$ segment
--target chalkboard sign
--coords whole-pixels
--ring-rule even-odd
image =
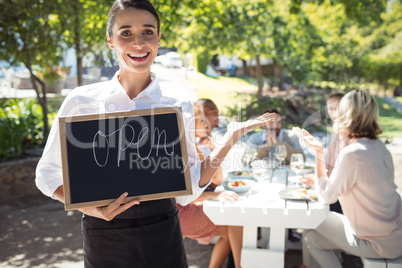
[[[128,192],[127,202],[134,199],[145,201],[192,194],[190,174],[188,166],[188,159],[182,112],[180,107],[161,108],[111,113],[63,117],[59,117],[65,203],[65,209],[70,210],[85,207],[108,205],[123,193]]]

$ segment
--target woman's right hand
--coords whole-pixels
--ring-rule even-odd
[[[78,210],[87,215],[98,218],[108,221],[111,221],[115,217],[129,208],[140,203],[140,201],[138,200],[133,200],[126,203],[123,203],[126,198],[128,194],[128,192],[124,193],[117,199],[109,205],[108,206],[83,208],[82,208]]]
[[[292,129],[298,137],[303,139],[307,144],[309,146],[315,151],[318,152],[323,152],[323,145],[307,131],[305,129],[301,129],[297,127],[293,127]]]

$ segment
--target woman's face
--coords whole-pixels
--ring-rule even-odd
[[[219,112],[217,108],[212,110],[204,108],[205,115],[207,122],[208,120],[209,126],[209,132],[216,127],[220,126],[219,125]]]
[[[137,73],[142,73],[149,72],[152,64],[157,54],[160,41],[160,31],[158,34],[157,25],[157,20],[151,13],[145,10],[133,8],[130,7],[115,17],[113,28],[113,37],[107,36],[109,47],[115,50],[119,61],[121,71],[129,71]]]
[[[334,122],[337,120],[338,114],[338,108],[339,100],[338,100],[331,99],[327,101],[327,108],[328,114],[333,123]]]
[[[208,126],[204,118],[197,118],[195,122],[195,136],[201,138],[206,136],[207,132],[207,128]]]

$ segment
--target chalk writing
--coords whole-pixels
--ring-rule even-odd
[[[124,124],[121,128],[116,130],[109,134],[106,134],[99,129],[94,136],[92,144],[94,160],[99,167],[103,167],[107,165],[109,158],[109,152],[110,148],[109,139],[112,135],[118,135],[118,145],[117,162],[117,166],[120,167],[121,156],[122,152],[131,147],[136,148],[137,154],[139,158],[143,160],[147,160],[150,156],[153,148],[156,148],[156,156],[160,155],[159,154],[159,149],[161,145],[167,156],[173,155],[174,151],[174,146],[167,145],[167,134],[165,130],[162,131],[157,127],[154,129],[153,134],[150,138],[151,145],[148,153],[141,154],[140,149],[142,142],[147,142],[147,135],[149,132],[149,127],[142,128],[138,135],[137,141],[134,143],[135,137],[135,131],[133,127],[128,124]],[[105,142],[106,156],[103,162],[99,160],[97,155],[96,148],[99,147],[97,141],[100,137],[104,138]],[[128,128],[132,135],[131,140],[126,140],[123,136],[123,129]],[[173,147],[171,152],[168,151],[168,147]],[[157,138],[156,146],[155,143],[155,138]],[[161,143],[162,138],[163,140],[162,146]]]

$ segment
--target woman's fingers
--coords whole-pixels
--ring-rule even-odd
[[[306,177],[304,177],[300,179],[300,181],[303,185],[304,184],[308,186],[310,186],[314,185],[314,179]]]
[[[293,127],[292,130],[298,137],[301,137],[301,129],[298,127]]]
[[[296,135],[302,139],[308,145],[315,150],[322,148],[322,144],[307,131],[305,129],[301,129],[297,127],[293,127],[292,129]]]
[[[106,211],[108,214],[117,209],[123,202],[128,195],[128,193],[126,192],[124,193],[118,198],[114,201],[108,206],[106,207]]]
[[[103,208],[101,212],[101,213],[105,220],[109,221],[113,219],[114,217],[123,212],[134,205],[139,204],[139,200],[133,200],[124,204],[123,203],[126,198],[128,195],[127,191],[118,198],[108,206],[104,207]]]
[[[242,135],[249,131],[250,131],[260,126],[263,126],[276,119],[277,115],[274,113],[267,113],[265,114],[260,116],[254,119],[250,119],[250,120],[243,122],[238,122],[238,117],[236,116],[233,117],[232,122],[228,125],[227,129],[232,132],[234,132],[239,131]]]
[[[219,198],[220,196],[219,200],[225,202],[233,202],[237,200],[239,200],[239,198],[238,194],[232,191],[224,190],[226,191],[221,192]]]
[[[307,130],[299,128],[300,127],[293,127],[292,129],[298,137],[300,137],[305,138],[310,136],[311,138],[311,135]]]

